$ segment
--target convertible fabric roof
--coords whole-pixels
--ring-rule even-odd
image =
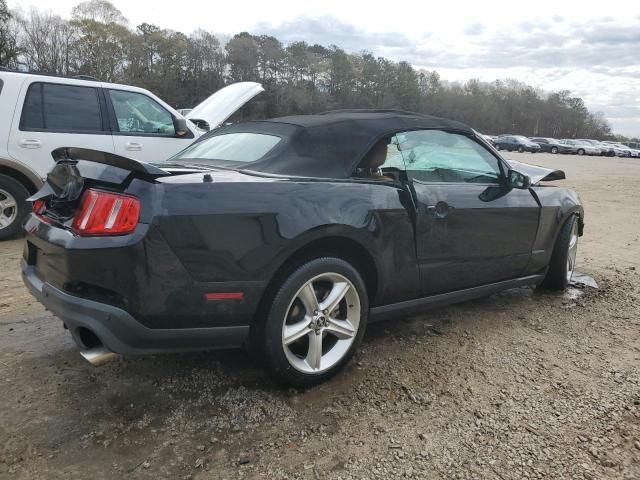
[[[248,132],[276,135],[281,137],[282,141],[262,158],[246,166],[246,170],[275,174],[330,178],[349,178],[362,159],[378,140],[405,131],[424,129],[436,129],[459,132],[471,136],[474,130],[462,123],[431,116],[395,110],[342,110],[313,115],[291,116],[236,124],[217,129],[206,135],[202,139],[229,133]]]

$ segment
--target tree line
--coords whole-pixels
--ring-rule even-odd
[[[349,53],[335,45],[326,46],[299,41],[285,45],[273,36],[238,33],[224,42],[211,32],[199,30],[186,34],[143,22],[133,30],[120,11],[106,0],[85,1],[74,6],[70,20],[35,8],[28,11],[8,11],[5,0],[0,0],[0,65],[15,69],[65,75],[89,75],[102,81],[130,84],[149,89],[176,108],[190,108],[226,84],[241,81],[257,81],[263,84],[265,92],[242,111],[245,118],[257,118],[296,114],[305,114],[344,108],[397,108],[451,118],[467,123],[480,132],[493,134],[506,133],[564,138],[612,138],[611,127],[602,112],[590,112],[581,98],[572,95],[570,91],[545,92],[516,80],[450,82],[443,80],[436,71],[418,70],[405,61],[392,61],[369,52]]]

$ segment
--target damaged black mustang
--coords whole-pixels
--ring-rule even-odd
[[[236,124],[214,130],[168,161],[157,164],[145,164],[108,153],[70,148],[55,150],[56,165],[45,185],[33,198],[33,214],[27,219],[22,278],[34,296],[63,321],[84,355],[95,363],[114,353],[128,355],[241,347],[258,354],[279,380],[294,385],[309,385],[326,379],[344,366],[362,341],[366,323],[525,285],[540,285],[553,289],[565,289],[574,270],[578,239],[583,230],[583,210],[576,192],[539,183],[564,178],[564,172],[507,161],[468,126],[457,122],[401,111],[340,111]]]

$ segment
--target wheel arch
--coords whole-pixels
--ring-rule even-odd
[[[325,256],[337,257],[350,263],[361,275],[367,290],[369,304],[373,306],[378,289],[378,267],[368,248],[361,242],[345,235],[335,234],[327,234],[327,235],[310,239],[299,246],[276,265],[258,304],[257,315],[261,315],[270,300],[276,292],[278,287],[294,270],[312,259]]]
[[[578,226],[578,232],[579,236],[583,236],[584,224],[584,211],[580,205],[574,205],[574,206],[562,212],[562,215],[557,224],[556,230],[554,232],[552,248],[554,248],[558,238],[562,229],[569,219],[573,216],[577,216]]]
[[[4,175],[10,177],[19,182],[32,194],[36,193],[42,185],[42,180],[31,172],[24,169],[20,169],[16,168],[14,163],[0,158],[0,175]]]

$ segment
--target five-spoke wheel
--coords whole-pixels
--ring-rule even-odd
[[[326,371],[340,361],[353,343],[359,325],[361,309],[359,294],[349,279],[339,274],[331,272],[319,275],[306,282],[298,291],[292,301],[284,318],[282,330],[282,343],[287,358],[293,367],[300,371],[309,373]]]
[[[354,266],[342,259],[331,257],[322,257],[311,260],[297,268],[284,279],[281,286],[275,293],[262,327],[257,327],[252,336],[252,343],[262,343],[266,362],[277,378],[287,384],[302,386],[318,383],[331,376],[346,364],[363,338],[368,312],[368,301],[364,282]]]

